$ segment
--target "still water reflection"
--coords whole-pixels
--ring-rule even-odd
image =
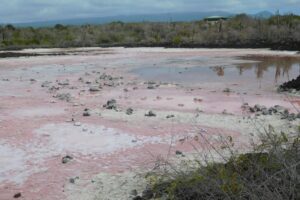
[[[167,82],[200,84],[205,83],[220,82],[225,84],[242,83],[255,84],[260,87],[262,83],[269,85],[275,85],[297,77],[300,73],[300,58],[295,58],[270,57],[266,58],[243,58],[246,63],[229,66],[216,66],[212,67],[198,66],[188,68],[167,66],[159,67],[146,67],[135,69],[133,72],[148,80],[153,80]],[[255,61],[257,62],[250,62],[247,60]]]

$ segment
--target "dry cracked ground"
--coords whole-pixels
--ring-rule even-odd
[[[232,137],[242,153],[247,147],[248,141],[271,124],[278,131],[293,132],[300,120],[297,115],[299,107],[300,97],[295,94],[279,94],[275,88],[281,83],[299,75],[299,55],[293,52],[284,52],[259,49],[201,49],[125,48],[81,48],[79,49],[47,49],[23,50],[26,54],[37,53],[41,56],[1,58],[0,63],[0,200],[18,199],[35,200],[89,200],[132,199],[132,189],[140,193],[145,184],[143,173],[154,168],[159,158],[178,158],[181,154],[194,155],[196,145],[198,155],[205,146],[199,137],[199,132],[209,138]]]

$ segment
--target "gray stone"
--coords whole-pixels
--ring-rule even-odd
[[[117,101],[114,99],[110,99],[112,100],[107,101],[106,105],[104,105],[105,108],[111,110],[116,110],[117,108]]]
[[[42,87],[49,87],[52,82],[46,81],[42,83],[41,86]]]
[[[85,117],[90,116],[91,116],[91,111],[87,108],[86,108],[83,113],[83,116],[87,116]]]
[[[58,85],[65,86],[66,86],[70,85],[68,80],[66,80],[62,82],[58,82]]]
[[[127,116],[128,115],[132,115],[134,110],[132,108],[128,108],[126,111]]]
[[[149,111],[149,112],[145,114],[145,116],[150,117],[156,117],[156,115],[153,111]]]
[[[176,155],[183,155],[183,153],[181,151],[177,150],[176,149],[176,153],[175,151]]]
[[[21,192],[17,193],[12,197],[17,198],[19,198],[23,195],[20,193]]]
[[[100,91],[100,90],[99,86],[91,86],[89,89],[90,92],[96,92]]]
[[[58,94],[55,96],[54,97],[60,100],[70,102],[72,98],[71,95],[72,94],[66,93],[60,93],[62,94]]]
[[[148,85],[147,89],[155,89],[155,86],[153,85]]]
[[[167,119],[174,118],[176,116],[172,114],[173,115],[167,115],[166,117]]]
[[[223,92],[228,93],[232,92],[230,88],[225,88],[223,91]]]
[[[68,155],[66,157],[65,155],[62,159],[62,163],[65,164],[67,164],[69,162],[74,158]]]

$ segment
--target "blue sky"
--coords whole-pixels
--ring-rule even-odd
[[[268,10],[273,12],[279,9],[282,13],[291,12],[300,14],[300,0],[1,0],[0,13],[0,22],[10,23],[17,22],[42,21],[46,20],[63,19],[89,17],[97,17],[119,15],[149,14],[156,13],[191,12],[224,11],[239,13],[242,12],[254,13],[265,10]]]

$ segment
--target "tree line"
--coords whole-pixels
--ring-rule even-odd
[[[207,47],[262,48],[282,49],[291,50],[300,50],[300,16],[292,14],[286,15],[276,15],[266,19],[256,18],[243,14],[239,14],[227,20],[221,20],[214,22],[210,22],[202,20],[191,22],[152,22],[130,23],[124,23],[120,21],[107,24],[98,25],[67,26],[58,24],[53,27],[42,27],[38,28],[28,27],[15,27],[11,25],[0,26],[0,49],[7,49],[32,48],[45,47],[59,47],[63,48],[68,47],[94,47],[98,46],[105,47],[119,46],[134,47],[138,47],[142,46],[149,47]]]

